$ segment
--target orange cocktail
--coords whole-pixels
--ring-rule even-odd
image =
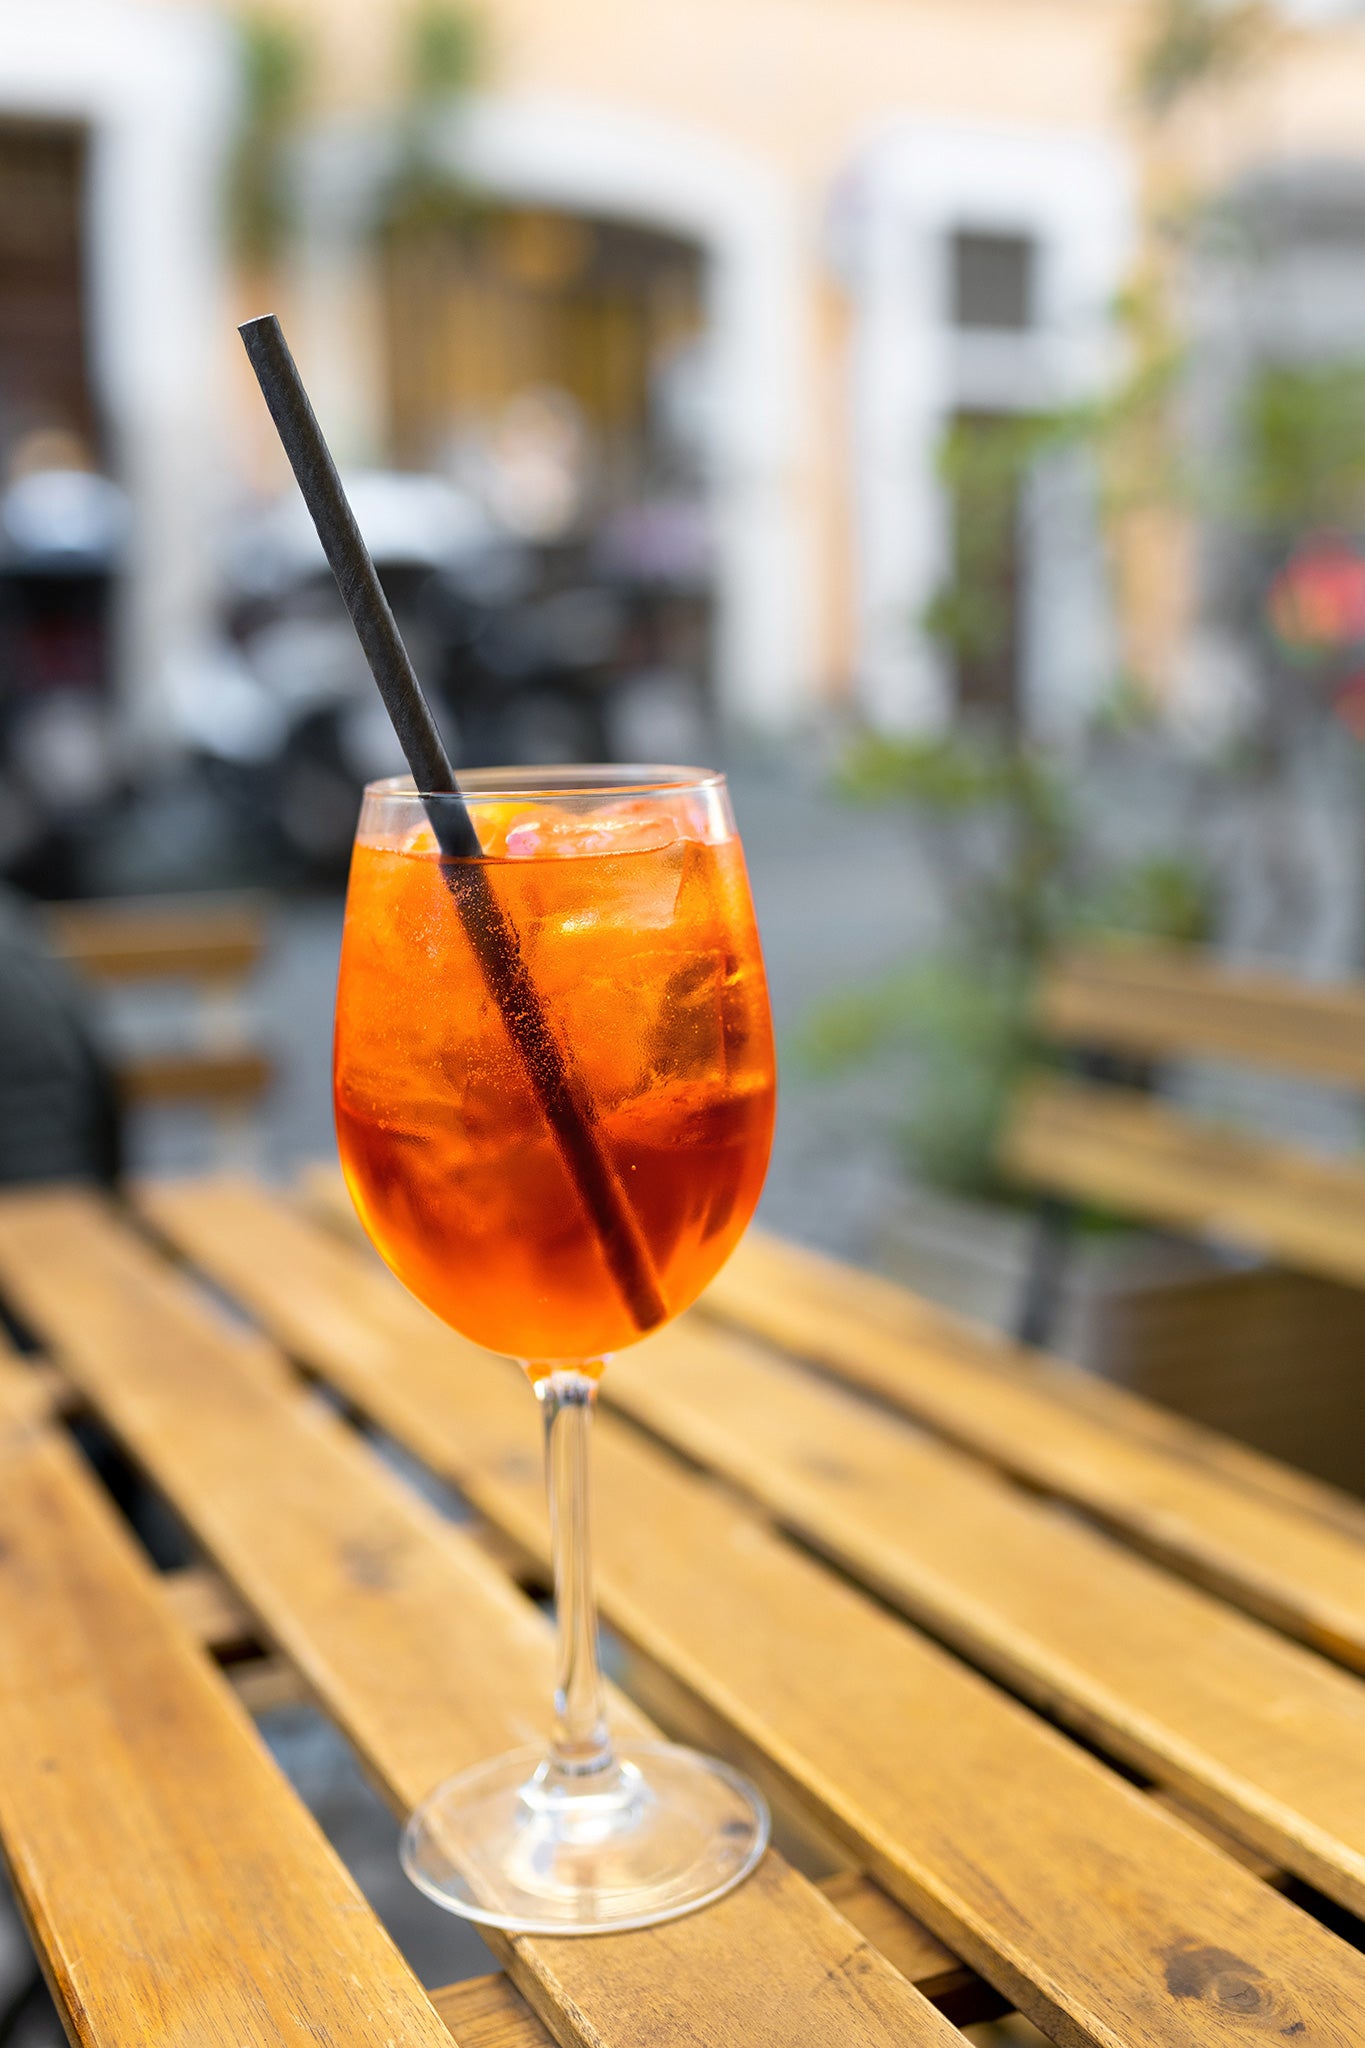
[[[411,1815],[403,1834],[403,1867],[440,1904],[486,1925],[549,1933],[592,1933],[654,1924],[719,1897],[758,1864],[769,1830],[761,1794],[728,1764],[676,1745],[611,1738],[598,1658],[589,1543],[589,1432],[604,1355],[664,1325],[694,1298],[733,1248],[757,1201],[770,1149],[774,1103],[773,1051],[764,975],[743,861],[722,776],[665,768],[484,771],[461,777],[461,791],[419,796],[403,781],[368,789],[354,849],[338,995],[335,1054],[336,1118],[345,1173],[366,1229],[392,1268],[448,1325],[526,1364],[544,1425],[558,1637],[554,1717],[547,1749],[495,1757],[436,1787]]]
[[[592,804],[494,798],[471,804],[489,882],[516,936],[542,1005],[588,1099],[598,1140],[639,1226],[667,1319],[689,1304],[726,1259],[753,1212],[766,1170],[774,1110],[774,1063],[765,982],[741,848],[721,788],[593,798]],[[404,813],[371,798],[354,851],[337,1006],[335,1079],[337,1126],[345,1174],[368,1233],[398,1276],[443,1319],[474,1341],[536,1363],[595,1360],[641,1335],[475,956],[459,910],[458,879],[414,805]]]

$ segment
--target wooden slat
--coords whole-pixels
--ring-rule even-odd
[[[1079,1394],[1081,1376],[977,1338],[898,1289],[819,1256],[750,1233],[702,1300],[705,1310],[864,1388],[1036,1487],[1071,1500],[1180,1570],[1358,1669],[1365,1669],[1365,1552],[1345,1509],[1341,1521],[1300,1510],[1292,1485],[1282,1497],[1241,1480],[1240,1473],[1270,1466],[1248,1454],[1235,1476],[1191,1455],[1140,1430],[1113,1427],[1099,1405],[1106,1388]],[[1141,1414],[1141,1403],[1114,1401],[1111,1412]],[[1330,1490],[1304,1484],[1304,1496],[1330,1498]]]
[[[664,1731],[668,1739],[708,1754],[739,1756],[731,1727],[687,1685],[616,1637],[612,1644],[612,1659],[622,1691]],[[770,1806],[773,1840],[788,1860],[824,1890],[830,1877],[848,1874],[852,1866],[846,1847],[803,1800],[794,1795],[790,1783],[777,1773],[763,1754],[750,1748],[743,1757],[743,1767],[758,1785]],[[926,1928],[902,1913],[911,1942],[929,1944],[939,1955],[946,1953]]]
[[[1064,1043],[1158,1059],[1221,1059],[1300,1075],[1319,1081],[1365,1085],[1365,986],[1307,984],[1286,971],[1228,966],[1197,950],[1143,945],[1116,945],[1065,954],[1044,972],[1034,1012],[1042,1033]]]
[[[247,1103],[257,1101],[273,1083],[274,1067],[268,1056],[248,1048],[149,1052],[120,1057],[116,1068],[120,1095],[129,1104],[210,1101],[224,1103]]]
[[[745,1760],[750,1771],[759,1778],[774,1810],[774,1835],[798,1867],[813,1875],[827,1896],[838,1897],[838,1887],[855,1882],[883,1894],[866,1876],[848,1870],[846,1854],[834,1843],[828,1829],[812,1819],[808,1805],[798,1808],[763,1756],[751,1751]],[[626,1650],[622,1660],[623,1688],[675,1739],[707,1752],[723,1752],[733,1739],[723,1720],[657,1665]],[[1172,1789],[1154,1785],[1146,1788],[1148,1797],[1267,1883],[1283,1889],[1291,1880],[1279,1862],[1256,1849]],[[961,2026],[994,2015],[994,1993],[955,1957],[956,1973],[946,1984],[922,1961],[911,1979]],[[926,1942],[942,1956],[950,1953],[900,1908],[903,1934],[921,1958],[927,1958]]]
[[[202,1565],[186,1567],[164,1575],[158,1583],[182,1628],[204,1647],[216,1652],[233,1649],[254,1640],[256,1632],[252,1616],[218,1572]]]
[[[257,2048],[257,2044],[408,2044],[449,2048],[448,2035],[349,1877],[267,1755],[223,1684],[175,1621],[156,1581],[68,1441],[35,1419],[27,1375],[11,1364],[0,1370],[0,1827],[13,1880],[72,2035],[90,2048],[155,2040],[159,2048]]]
[[[225,1676],[245,1710],[255,1718],[283,1708],[309,1703],[311,1697],[294,1666],[284,1657],[269,1654],[225,1667]]]
[[[929,1998],[937,2003],[956,1998],[980,1981],[922,1925],[911,1918],[873,1881],[859,1872],[844,1871],[820,1881],[819,1888],[859,1930]]]
[[[1029,1084],[1013,1108],[1001,1151],[1006,1170],[1025,1183],[1114,1207],[1124,1212],[1260,1252],[1306,1271],[1355,1284],[1365,1283],[1365,1168],[1351,1161],[1316,1158],[1251,1135],[1201,1122],[1135,1091],[1072,1081],[1046,1080]]]
[[[791,1781],[887,1891],[1047,2030],[1068,2041],[1224,2041],[1223,1991],[1188,1956],[1244,1957],[1237,1995],[1268,2022],[1332,2041],[1365,1995],[1365,1962],[1054,1731],[776,1536],[733,1502],[606,1415],[599,1433],[598,1558],[604,1609],[627,1641],[687,1684]],[[153,1191],[147,1207],[230,1290],[267,1317],[287,1344],[428,1461],[457,1480],[482,1511],[529,1547],[546,1545],[538,1462],[519,1376],[442,1330],[367,1259],[248,1188],[219,1185]],[[0,1235],[0,1265],[13,1265]]]
[[[46,915],[54,949],[89,978],[107,982],[180,979],[221,984],[244,978],[263,956],[267,924],[261,903],[251,898],[227,902],[198,898],[190,900],[130,899],[54,906]]]
[[[341,1724],[399,1809],[409,1809],[444,1775],[543,1734],[554,1653],[546,1622],[466,1537],[402,1484],[336,1416],[296,1388],[282,1366],[270,1372],[260,1347],[210,1311],[91,1194],[58,1192],[0,1197],[0,1280],[25,1317],[58,1348],[73,1378],[156,1479],[262,1623]],[[861,2048],[953,2042],[955,2032],[806,1882],[771,1854],[747,1883],[708,1911],[660,1928],[583,1942],[488,1936],[531,2006],[565,2048],[658,2048],[659,2041],[780,2048],[808,2040]],[[617,1723],[638,1729],[648,1724],[618,1698]]]
[[[79,1398],[70,1383],[58,1369],[47,1361],[33,1360],[26,1364],[24,1379],[35,1414],[46,1420],[71,1415],[79,1407]]]
[[[797,1373],[745,1341],[686,1324],[624,1352],[611,1366],[613,1399],[694,1458],[747,1489],[790,1527],[910,1614],[1110,1750],[1183,1794],[1247,1841],[1360,1912],[1365,1911],[1365,1685],[1004,1481],[965,1456],[838,1387]]]
[[[553,2039],[506,1976],[501,1972],[460,1981],[430,1993],[435,2010],[441,2015],[460,2048],[553,2048]]]
[[[1265,1856],[1210,1819],[1208,1815],[1191,1806],[1180,1794],[1169,1789],[1157,1787],[1150,1796],[1174,1815],[1196,1829],[1264,1882],[1282,1886],[1287,1880],[1287,1875],[1276,1860]]]
[[[964,2023],[964,2011],[972,2018],[983,2018],[992,2008],[979,1996],[986,1988],[956,1958],[908,1916],[872,1881],[855,1872],[843,1872],[821,1882],[818,1888],[859,1931],[931,2000],[948,2004],[953,2009],[955,2025]],[[551,2038],[504,1973],[499,1972],[442,1987],[428,1994],[462,2048],[551,2048]],[[974,2001],[969,2008],[962,2003],[970,1996]]]

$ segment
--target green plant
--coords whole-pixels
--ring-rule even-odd
[[[1194,503],[1199,491],[1182,451],[1174,405],[1188,361],[1187,346],[1173,327],[1162,276],[1154,272],[1136,278],[1115,304],[1114,321],[1126,369],[1108,391],[1050,411],[1016,415],[962,415],[951,422],[938,449],[938,472],[951,513],[950,564],[917,621],[959,679],[1006,656],[1015,631],[1015,579],[1021,562],[1026,567],[1032,540],[1033,485],[1047,464],[1063,461],[1079,464],[1095,493],[1102,535],[1113,546],[1131,514]],[[1006,728],[1017,714],[1003,697],[990,716]]]
[[[996,1139],[1007,1101],[1031,1051],[1027,1019],[1027,984],[1007,963],[990,970],[976,957],[947,951],[893,972],[879,983],[829,999],[809,1015],[797,1051],[812,1072],[834,1073],[889,1047],[908,1059],[910,1084],[896,1128],[911,1175],[957,1193],[999,1193],[994,1167]]]
[[[1107,933],[1119,933],[1192,945],[1209,941],[1213,930],[1213,904],[1210,880],[1204,869],[1191,860],[1170,853],[1139,858],[1117,866],[1102,876],[1092,895],[1077,906],[1076,928],[1088,925]]]
[[[993,1192],[995,1132],[1021,1066],[1039,1054],[1029,1039],[1027,992],[1049,950],[1101,928],[1194,944],[1210,936],[1213,889],[1200,865],[1171,850],[1124,860],[1104,855],[1059,764],[1023,741],[1005,670],[1016,631],[1013,609],[1035,480],[1048,460],[1063,456],[1088,472],[1116,573],[1158,530],[1149,519],[1196,513],[1242,539],[1216,600],[1258,687],[1256,712],[1224,770],[1266,782],[1281,770],[1309,691],[1287,688],[1285,641],[1297,617],[1303,667],[1328,643],[1331,621],[1360,613],[1358,563],[1299,560],[1297,582],[1280,600],[1279,643],[1267,629],[1266,564],[1309,536],[1346,536],[1365,529],[1365,357],[1261,367],[1246,384],[1229,455],[1192,460],[1182,409],[1188,356],[1180,315],[1186,281],[1210,228],[1255,263],[1254,216],[1210,202],[1195,165],[1208,151],[1183,152],[1176,124],[1193,111],[1217,118],[1231,89],[1265,66],[1294,33],[1267,0],[1151,0],[1137,43],[1131,97],[1152,149],[1148,230],[1138,271],[1114,308],[1126,368],[1106,395],[1033,417],[961,416],[945,435],[938,463],[951,518],[950,567],[917,623],[952,667],[979,729],[914,743],[875,737],[856,742],[837,777],[850,801],[897,804],[912,823],[937,879],[953,941],[931,957],[819,1008],[807,1022],[804,1055],[822,1068],[866,1057],[880,1044],[908,1054],[906,1145],[914,1170],[953,1187]],[[1135,648],[1129,674],[1096,679],[1102,704],[1090,735],[1113,767],[1128,744],[1150,750],[1159,676],[1140,672]],[[1208,144],[1208,119],[1200,129],[1180,131]]]
[[[1349,358],[1309,366],[1276,364],[1264,367],[1252,378],[1242,409],[1236,469],[1226,515],[1279,536],[1307,528],[1352,529],[1365,524],[1365,359]]]
[[[968,697],[984,700],[999,723],[1019,717],[1000,665],[1008,661],[1014,633],[1014,586],[1029,550],[1030,485],[1047,459],[1065,454],[1081,463],[1097,495],[1101,531],[1115,571],[1121,570],[1137,513],[1200,510],[1236,525],[1359,524],[1365,510],[1365,363],[1267,370],[1254,381],[1243,415],[1239,446],[1229,472],[1220,476],[1191,460],[1180,412],[1189,352],[1180,316],[1188,267],[1217,211],[1177,146],[1170,125],[1188,111],[1219,115],[1231,89],[1270,66],[1293,32],[1269,0],[1150,0],[1136,40],[1130,76],[1131,97],[1153,151],[1147,237],[1138,267],[1112,310],[1124,368],[1109,392],[1075,405],[1031,416],[964,416],[953,422],[940,448],[939,468],[951,514],[950,566],[917,623],[943,652]],[[1221,221],[1221,237],[1244,232],[1230,211]],[[1160,679],[1146,674],[1128,681],[1152,691]]]
[[[1096,852],[1058,760],[990,733],[911,740],[868,734],[855,743],[838,772],[838,787],[850,802],[899,805],[916,831],[929,837],[929,858],[943,886],[951,943],[865,987],[829,999],[809,1013],[797,1049],[812,1070],[831,1073],[889,1047],[907,1056],[907,1092],[899,1124],[908,1166],[917,1176],[961,1193],[1004,1195],[995,1164],[1001,1118],[1025,1068],[1041,1056],[1030,1026],[1030,993],[1043,958],[1070,938],[1097,928],[1190,943],[1209,936],[1213,893],[1201,867],[1172,853],[1106,861]]]
[[[899,798],[946,817],[1004,795],[1013,771],[1002,748],[988,740],[970,740],[954,734],[906,738],[868,731],[856,738],[835,772],[835,788],[850,802],[876,804]]]
[[[1138,53],[1134,77],[1135,95],[1142,110],[1150,119],[1163,120],[1196,95],[1229,84],[1247,73],[1263,54],[1276,25],[1272,9],[1261,0],[1162,0],[1152,11]]]
[[[1074,828],[1064,784],[1053,761],[1042,751],[988,728],[978,732],[905,739],[870,734],[855,742],[838,773],[837,788],[856,803],[896,801],[937,834],[937,867],[944,876],[954,928],[970,948],[999,959],[1031,958],[1051,942],[1073,846]]]
[[[937,455],[939,476],[954,514],[953,566],[929,600],[920,623],[960,668],[994,661],[1006,651],[1012,631],[1012,570],[1026,482],[1042,455],[1076,438],[1081,430],[1081,414],[1058,413],[1034,415],[965,415],[951,422]]]
[[[387,226],[414,230],[434,229],[439,233],[465,226],[474,211],[465,186],[434,143],[438,121],[475,84],[485,58],[481,17],[455,0],[420,0],[405,19],[403,34],[403,103],[399,121],[399,150],[381,212]]]
[[[468,8],[445,0],[422,0],[409,15],[405,25],[404,44],[405,89],[410,103],[448,99],[468,91],[477,78],[483,59],[482,21]]]
[[[227,197],[230,234],[238,254],[251,264],[269,261],[277,254],[293,223],[284,150],[305,100],[311,57],[305,34],[295,23],[272,13],[250,12],[237,21],[240,113],[230,166]]]

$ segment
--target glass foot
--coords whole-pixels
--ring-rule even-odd
[[[721,1897],[755,1866],[768,1842],[769,1815],[761,1795],[744,1777],[718,1761],[679,1746],[633,1742],[618,1749],[615,1769],[594,1789],[579,1789],[533,1748],[513,1752],[461,1774],[440,1785],[410,1817],[402,1838],[402,1864],[413,1882],[443,1907],[477,1922],[517,1931],[568,1936],[638,1928],[677,1917]]]

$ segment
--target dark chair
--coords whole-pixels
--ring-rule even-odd
[[[23,897],[0,887],[0,1184],[71,1179],[115,1183],[121,1159],[119,1097],[112,1069],[100,1049],[79,982],[50,951],[42,925]]]

